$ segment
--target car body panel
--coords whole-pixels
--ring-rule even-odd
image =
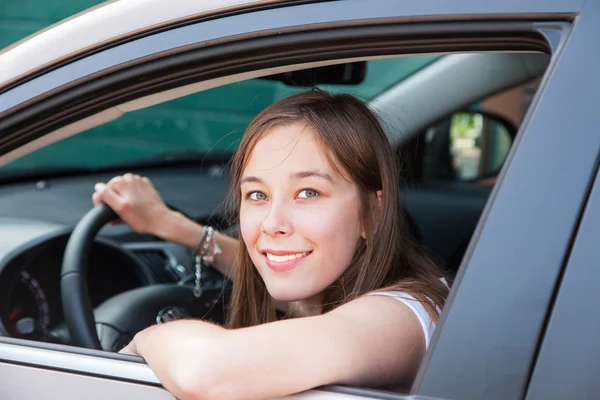
[[[3,339],[0,345],[0,399],[44,399],[49,394],[48,388],[52,388],[51,399],[135,399],[140,398],[152,400],[157,399],[176,399],[173,395],[164,389],[150,368],[137,357],[117,355],[108,358],[104,352],[84,349],[67,348],[61,349],[62,346],[30,346],[22,340]],[[418,396],[391,396],[387,393],[356,388],[334,387],[324,387],[279,398],[281,399],[300,400],[346,400],[375,399],[422,400]]]
[[[84,398],[92,400],[99,399],[130,399],[141,398],[151,400],[175,399],[175,397],[163,388],[99,377],[71,373],[43,368],[5,363],[0,362],[0,376],[5,377],[10,376],[10,380],[1,378],[0,397],[7,399],[39,399],[48,398],[49,388],[52,392],[52,398],[67,400]]]
[[[51,398],[65,400],[79,400],[83,398],[87,400],[126,399],[165,400],[176,399],[173,395],[160,386],[143,384],[122,379],[107,378],[94,374],[85,375],[80,372],[58,370],[8,363],[0,362],[0,376],[5,377],[10,376],[10,380],[5,381],[0,378],[0,398],[7,399],[41,399],[48,398],[49,388],[51,388]],[[388,400],[390,396],[372,397],[358,390],[351,390],[322,388],[276,398],[284,400],[355,400],[379,398]],[[394,396],[394,400],[435,400],[422,398],[415,396]],[[123,365],[119,365],[114,371],[120,374]]]
[[[509,18],[555,19],[556,15],[576,14],[584,1],[549,0],[544,3],[532,1],[526,2],[515,0],[489,4],[463,0],[456,0],[440,3],[434,0],[407,3],[391,0],[373,0],[366,2],[359,0],[345,0],[304,4],[264,10],[249,14],[253,16],[252,21],[246,18],[234,23],[236,29],[228,32],[221,24],[224,20],[219,18],[216,25],[204,25],[206,30],[217,30],[203,39],[206,45],[214,44],[225,38],[253,32],[258,35],[265,31],[282,29],[317,24],[344,23],[368,23],[368,19],[381,18],[408,20],[445,19],[449,20],[482,18],[489,19],[492,15],[496,18]],[[117,33],[121,40],[134,36],[142,27],[157,24],[163,29],[182,20],[201,17],[203,13],[215,15],[216,11],[226,13],[231,8],[214,8],[216,2],[205,3],[191,0],[178,2],[178,7],[173,7],[168,0],[149,0],[144,2],[118,1],[82,14],[24,42],[0,55],[0,64],[10,66],[0,73],[0,91],[9,84],[34,73],[43,72],[44,67],[49,68],[59,62],[66,62],[105,45],[111,38],[109,25],[101,22],[109,16],[113,21],[123,17],[121,32]],[[232,0],[223,4],[230,7],[251,7],[257,2]],[[71,43],[70,33],[74,29],[83,30],[80,41],[65,47],[65,41]],[[136,11],[136,7],[143,8],[140,18],[132,19],[128,13]],[[47,49],[42,56],[34,51],[41,44]],[[161,12],[163,8],[172,9],[173,14]]]
[[[224,13],[238,12],[259,4],[273,3],[275,1],[237,0],[181,1],[167,3],[160,0],[121,0],[106,2],[53,25],[42,31],[30,36],[0,52],[0,64],[4,65],[0,72],[0,87],[28,75],[101,47],[173,25],[182,23],[187,20],[210,17],[215,18]],[[45,51],[41,55],[38,49],[43,46]],[[111,20],[111,25],[105,22]],[[72,34],[78,32],[77,36]]]
[[[588,39],[598,35],[598,10],[596,2],[587,4],[588,17],[584,14],[576,22],[572,33],[564,35],[564,46],[556,49],[554,60],[541,83],[509,157],[488,202],[468,249],[449,301],[450,307],[440,323],[435,347],[418,392],[424,395],[438,396],[443,394],[462,399],[486,398],[493,399],[519,398],[525,394],[528,371],[535,361],[538,335],[543,332],[547,308],[551,303],[555,285],[559,283],[560,274],[594,173],[600,146],[600,138],[595,131],[595,108],[599,101],[600,75],[589,75],[589,65],[595,65],[600,59],[600,53]],[[472,374],[480,375],[478,380],[472,381]],[[565,114],[578,117],[565,119]]]
[[[537,361],[527,392],[527,398],[532,400],[554,398],[593,399],[600,393],[600,382],[596,374],[600,369],[600,351],[595,343],[600,335],[600,315],[597,302],[598,284],[600,280],[600,252],[598,248],[598,236],[600,224],[600,175],[598,175],[591,194],[563,277],[549,319],[546,334],[539,350]]]
[[[600,335],[600,314],[598,310],[598,284],[600,280],[600,252],[598,248],[600,228],[600,173],[596,168],[596,177],[586,204],[577,234],[572,244],[572,250],[559,285],[555,287],[556,297],[547,324],[546,334],[540,346],[536,364],[528,388],[527,399],[567,398],[588,399],[597,398],[600,391],[600,382],[596,373],[600,370],[600,351],[597,345],[597,340]],[[596,88],[600,84],[597,74],[593,78],[588,76],[584,81]],[[578,110],[584,115],[588,113],[592,116],[595,111],[591,108]],[[597,49],[588,46],[586,51],[598,53]],[[597,136],[596,130],[591,130],[590,134]]]
[[[431,0],[408,3],[381,0],[368,2],[348,1],[296,5],[225,17],[156,34],[155,38],[142,38],[107,49],[35,78],[0,95],[0,113],[51,91],[112,67],[192,44],[207,45],[223,40],[240,40],[264,33],[275,34],[278,29],[314,29],[318,27],[386,21],[400,24],[471,18],[482,20],[513,19],[530,20],[553,39],[553,61],[542,82],[509,158],[480,220],[412,393],[426,397],[472,399],[518,399],[525,395],[549,308],[561,275],[596,168],[600,146],[600,136],[595,134],[595,105],[600,103],[600,75],[589,72],[600,60],[599,48],[592,46],[598,36],[600,13],[597,2],[584,1],[552,0],[527,1],[513,0],[495,3],[462,0],[439,2]],[[24,373],[22,367],[3,365],[4,375]],[[22,346],[0,339],[5,344],[22,356]],[[51,367],[33,359],[26,365],[45,369]],[[17,357],[0,352],[5,362],[18,362]],[[366,397],[387,398],[391,395],[365,392]],[[568,24],[579,11],[572,33]],[[51,369],[64,369],[67,364],[64,360]],[[540,20],[554,18],[560,21],[543,24]],[[38,64],[22,70],[31,72],[43,64]],[[95,366],[84,374],[99,374]],[[80,380],[80,373],[73,373],[71,381]],[[123,380],[114,380],[116,386],[122,387]],[[323,394],[316,390],[310,398]],[[166,393],[158,388],[157,397]],[[11,58],[12,49],[3,56]],[[155,47],[158,39],[164,46]],[[156,385],[150,377],[147,384]],[[569,140],[565,140],[565,132],[569,132]],[[16,391],[24,388],[11,386]]]

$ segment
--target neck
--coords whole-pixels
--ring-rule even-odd
[[[293,317],[300,317],[313,316],[322,314],[323,304],[323,292],[310,298],[302,300],[289,303],[289,309]]]

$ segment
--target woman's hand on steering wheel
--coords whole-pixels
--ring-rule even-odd
[[[163,222],[172,212],[163,200],[148,178],[133,174],[128,173],[121,176],[117,176],[113,178],[107,183],[97,183],[94,188],[95,192],[92,196],[92,200],[95,206],[102,203],[107,204],[118,215],[120,219],[136,232],[145,234],[147,233],[157,235],[157,232],[163,224]]]

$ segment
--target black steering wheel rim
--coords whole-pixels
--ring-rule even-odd
[[[61,274],[61,296],[65,321],[69,330],[73,344],[77,346],[101,350],[102,348],[96,331],[94,313],[87,287],[87,267],[88,257],[94,238],[100,229],[107,223],[117,218],[117,214],[105,204],[100,204],[89,211],[79,222],[74,229],[68,241],[64,255]]]

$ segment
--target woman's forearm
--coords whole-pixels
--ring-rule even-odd
[[[300,332],[306,329],[305,325],[297,321],[271,324],[238,330],[229,330],[201,321],[184,320],[155,326],[139,333],[134,340],[135,345],[129,348],[143,357],[167,390],[182,400],[192,400],[263,399],[303,390],[325,382],[314,377],[319,374],[323,380],[336,370],[327,367],[327,356],[315,364],[314,354],[324,353],[324,346],[311,346],[315,342],[323,342],[317,338],[316,329],[309,329],[309,335],[290,334],[289,328],[297,328]]]
[[[333,383],[366,386],[411,382],[425,353],[425,340],[420,322],[412,310],[405,304],[393,299],[380,296],[364,296],[339,307],[329,313],[317,316],[282,320],[246,328],[230,330],[201,321],[193,320],[176,321],[153,326],[137,334],[132,343],[126,347],[125,352],[136,353],[143,357],[165,387],[180,399],[224,399],[252,400],[278,397]]]
[[[183,245],[192,250],[197,246],[202,234],[203,226],[191,220],[179,212],[171,212],[154,230],[158,236],[165,240]],[[221,233],[217,232],[215,238],[222,250],[222,254],[216,256],[213,266],[227,277],[231,278],[233,273],[233,267],[239,243],[237,239],[228,236]]]

